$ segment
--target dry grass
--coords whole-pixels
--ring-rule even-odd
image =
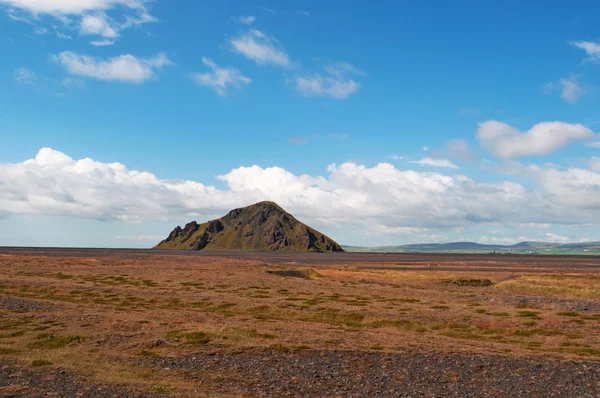
[[[375,264],[331,264],[326,267],[285,264],[267,267],[254,260],[151,254],[111,254],[100,257],[47,256],[29,255],[0,255],[0,355],[15,359],[25,366],[66,368],[103,382],[129,384],[143,389],[184,395],[195,388],[184,373],[138,367],[127,361],[188,356],[198,352],[222,351],[233,354],[247,348],[264,347],[293,355],[294,351],[309,349],[327,350],[334,349],[397,352],[416,349],[422,352],[445,351],[474,353],[491,351],[507,355],[552,355],[564,358],[600,357],[600,312],[561,308],[561,300],[596,300],[600,291],[600,276],[592,275],[527,274],[502,282],[517,267],[512,263],[508,272],[496,263],[498,271],[465,270],[465,263],[455,264],[460,270],[439,270],[437,265],[426,271],[384,269],[374,271]],[[545,298],[544,304],[516,304],[515,296],[522,298]]]
[[[592,276],[579,276],[546,275],[542,276],[523,276],[502,282],[496,285],[497,288],[504,290],[518,292],[552,296],[568,296],[588,298],[600,298],[600,278]]]

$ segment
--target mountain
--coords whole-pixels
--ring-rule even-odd
[[[333,252],[344,251],[337,243],[323,234],[302,223],[273,202],[261,202],[250,206],[233,210],[224,217],[201,224],[194,221],[189,223],[183,229],[179,226],[172,231],[167,238],[158,244],[154,249],[173,250],[220,251],[276,251],[299,252]]]
[[[540,254],[592,254],[596,255],[600,254],[600,242],[593,242],[565,244],[542,242],[522,242],[512,245],[505,245],[483,244],[472,242],[453,242],[438,244],[433,243],[421,244],[412,244],[396,246],[366,247],[343,246],[345,250],[351,252],[415,252],[438,253],[488,253],[495,252],[504,253],[527,254],[537,253]]]

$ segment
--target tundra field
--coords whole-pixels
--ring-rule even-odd
[[[548,396],[597,397],[600,393],[600,257],[586,257],[426,254],[361,254],[201,253],[122,250],[0,249],[0,396],[131,397],[220,396]]]

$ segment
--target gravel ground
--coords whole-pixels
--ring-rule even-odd
[[[42,303],[34,300],[30,300],[11,297],[0,297],[0,308],[9,310],[10,311],[48,311],[54,309],[54,305],[46,303]]]
[[[84,377],[72,374],[63,370],[51,369],[34,371],[20,367],[12,361],[0,360],[0,397],[58,397],[73,398],[77,397],[88,398],[104,398],[113,397],[117,398],[167,397],[163,394],[150,394],[133,391],[124,386],[99,384],[90,382]]]
[[[163,369],[189,371],[189,377],[198,382],[199,392],[210,393],[216,391],[232,395],[265,396],[323,397],[327,396],[346,397],[490,397],[598,397],[600,392],[600,362],[555,361],[547,359],[531,359],[494,356],[447,354],[390,354],[371,352],[319,351],[308,350],[285,353],[267,349],[253,349],[233,354],[208,353],[182,358],[147,358],[132,361],[139,366],[159,367]]]
[[[534,305],[538,305],[542,306],[549,305],[555,305],[564,310],[568,310],[588,312],[600,312],[600,301],[568,299],[564,299],[552,297],[528,296],[503,297],[501,298],[484,296],[470,298],[475,301],[488,302],[500,301],[509,304]]]

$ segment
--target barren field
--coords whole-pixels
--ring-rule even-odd
[[[398,254],[212,254],[118,250],[0,249],[0,396],[133,397],[162,396],[428,396],[558,396],[597,397],[600,393],[600,257]]]

